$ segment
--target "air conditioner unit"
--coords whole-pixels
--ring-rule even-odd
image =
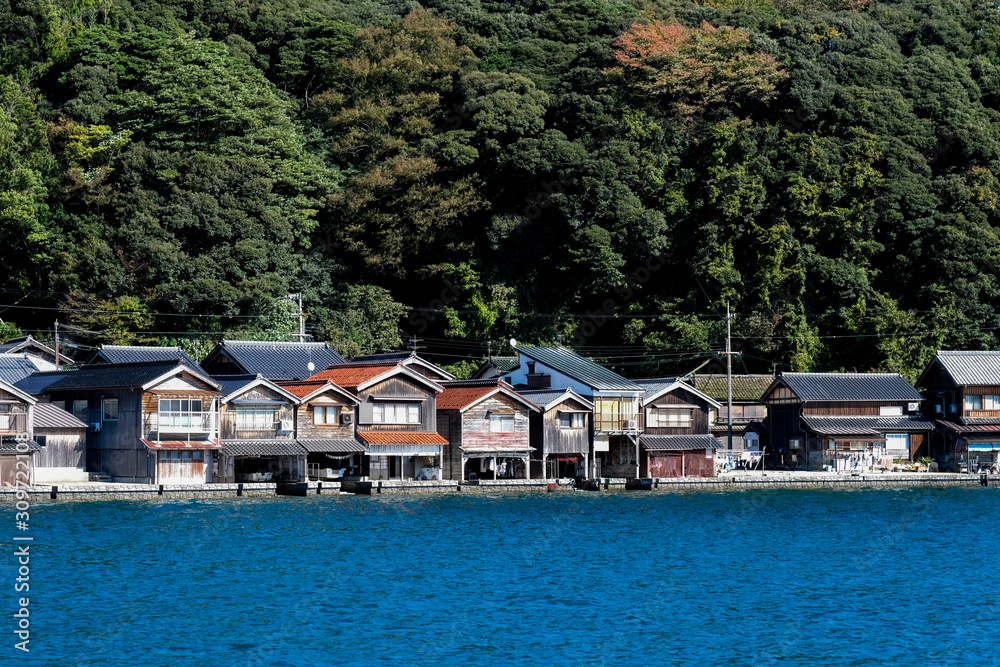
[[[347,424],[352,424],[354,421],[354,414],[349,412],[350,413],[341,413],[341,423],[346,425]]]
[[[94,422],[89,424],[89,428],[91,432],[97,433],[101,432],[101,422]]]
[[[911,402],[907,404],[907,411],[911,413],[916,413],[919,409],[919,403],[915,402]]]
[[[625,423],[625,430],[638,430],[638,424],[637,420],[627,420]]]
[[[289,432],[293,430],[293,424],[291,420],[280,420],[278,430],[284,432]]]

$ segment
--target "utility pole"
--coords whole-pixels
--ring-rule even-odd
[[[488,357],[488,363],[489,365],[492,361],[491,348],[491,341],[487,341]]]
[[[59,350],[60,348],[59,341],[58,324],[58,320],[55,320],[54,325],[55,358],[55,368],[57,371],[60,370],[60,354]]]
[[[728,444],[728,450],[732,453],[733,447],[732,416],[732,372],[731,327],[731,315],[729,302],[727,300],[726,309],[727,336],[726,343],[727,371],[727,422]]]
[[[410,345],[411,351],[415,354],[421,346],[418,344],[420,340],[414,334],[410,339]]]
[[[298,310],[297,315],[299,322],[299,330],[297,334],[290,334],[293,336],[297,337],[299,342],[305,342],[307,335],[305,331],[305,314],[303,311],[303,303],[302,292],[294,294],[287,294],[284,298],[293,302],[293,304],[297,304]]]

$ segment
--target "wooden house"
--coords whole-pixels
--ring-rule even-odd
[[[768,438],[766,459],[769,465],[817,470],[865,470],[891,468],[895,461],[910,461],[927,452],[927,440],[934,425],[920,415],[921,395],[901,375],[893,373],[784,373],[777,377],[765,393],[763,399],[769,410],[764,425]]]
[[[29,335],[8,340],[6,343],[0,344],[0,354],[26,354],[32,357],[38,370],[57,370],[56,361],[58,357],[60,367],[73,363],[73,360],[61,352],[57,355],[55,350]]]
[[[380,353],[359,356],[352,359],[352,363],[378,362],[383,363],[399,363],[437,382],[454,380],[455,376],[442,368],[422,358],[414,352],[409,351],[402,352]]]
[[[6,381],[0,380],[0,486],[30,485],[34,483],[37,463],[36,455],[39,449],[38,445],[33,441],[34,408],[38,401],[36,398],[22,391]]]
[[[364,446],[368,460],[368,476],[373,479],[442,479],[443,447],[449,443],[436,431],[436,397],[444,390],[442,386],[399,362],[363,362],[334,365],[308,379],[328,380],[358,397],[357,437]]]
[[[721,444],[710,432],[721,404],[709,396],[685,382],[669,378],[656,379],[642,379],[634,381],[646,389],[643,400],[645,430],[640,437],[641,451],[641,476],[654,478],[691,477],[715,477],[715,455]]]
[[[745,452],[760,452],[759,439],[755,432],[746,430],[752,422],[764,422],[768,409],[761,401],[765,392],[774,380],[774,374],[732,374],[732,448],[729,447],[728,398],[727,377],[724,373],[696,373],[680,378],[720,404],[714,422],[710,424],[710,432],[724,445],[717,454],[738,458]]]
[[[516,389],[549,389],[553,387],[567,387],[594,403],[588,477],[636,478],[639,474],[639,437],[643,429],[641,402],[644,388],[567,348],[555,346],[516,346],[520,366],[508,374]]]
[[[937,420],[937,426],[928,455],[934,457],[946,469],[971,471],[1000,468],[1000,351],[938,351],[915,384],[926,399],[925,413]]]
[[[307,453],[307,471],[311,479],[320,480],[364,477],[368,475],[368,460],[365,454],[365,446],[356,438],[359,399],[351,393],[328,380],[281,381],[278,385],[299,398],[296,417],[296,441]]]
[[[223,447],[219,455],[219,478],[215,481],[234,482],[282,481],[296,482],[306,480],[306,451],[295,439],[295,414],[299,401],[298,397],[281,387],[259,376],[214,376],[214,380],[221,385],[223,395],[220,400],[220,439]]]
[[[532,453],[531,478],[551,479],[584,477],[589,467],[590,446],[593,412],[593,403],[569,388],[559,389],[523,390],[520,394],[540,407],[530,417]]]
[[[88,425],[59,406],[49,403],[40,402],[35,405],[33,415],[33,439],[38,446],[38,451],[34,460],[36,484],[47,484],[89,481],[86,467],[86,446]]]
[[[161,361],[123,364],[88,365],[68,373],[50,383],[42,390],[52,403],[58,405],[88,424],[87,447],[87,471],[117,482],[160,484],[205,483],[213,481],[217,453],[221,448],[218,438],[218,402],[221,386],[199,369],[181,362]]]
[[[332,365],[344,363],[344,359],[326,343],[310,342],[287,342],[222,340],[202,361],[201,366],[209,375],[259,375],[270,380],[300,380],[314,375],[317,371]]]
[[[530,477],[530,461],[532,449],[530,442],[530,415],[539,411],[537,405],[520,395],[500,379],[456,381],[441,383],[445,390],[437,398],[437,430],[448,442],[444,454],[442,478],[460,480],[513,478],[526,479]]]

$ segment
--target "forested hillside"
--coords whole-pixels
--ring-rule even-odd
[[[89,343],[194,340],[208,336],[278,336],[298,328],[287,293],[303,293],[311,332],[349,354],[394,348],[401,333],[439,341],[442,363],[481,356],[512,336],[527,342],[565,342],[621,363],[627,346],[650,363],[629,372],[667,372],[675,362],[721,346],[726,300],[732,302],[735,346],[751,358],[801,370],[900,370],[911,377],[935,348],[999,348],[1000,11],[995,2],[972,0],[702,0],[544,0],[387,2],[288,0],[0,0],[0,230],[5,251],[0,316],[27,331],[47,330],[55,317],[95,332]]]

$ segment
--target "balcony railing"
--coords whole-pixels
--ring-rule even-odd
[[[151,432],[176,434],[177,433],[193,433],[202,434],[214,432],[217,428],[217,415],[213,412],[184,412],[164,411],[146,415],[146,431]]]
[[[27,432],[27,417],[26,413],[0,413],[0,433],[7,435],[23,433]]]
[[[640,412],[629,415],[611,415],[598,413],[594,413],[594,417],[595,431],[602,432],[637,433],[641,432],[644,428],[644,415]]]

